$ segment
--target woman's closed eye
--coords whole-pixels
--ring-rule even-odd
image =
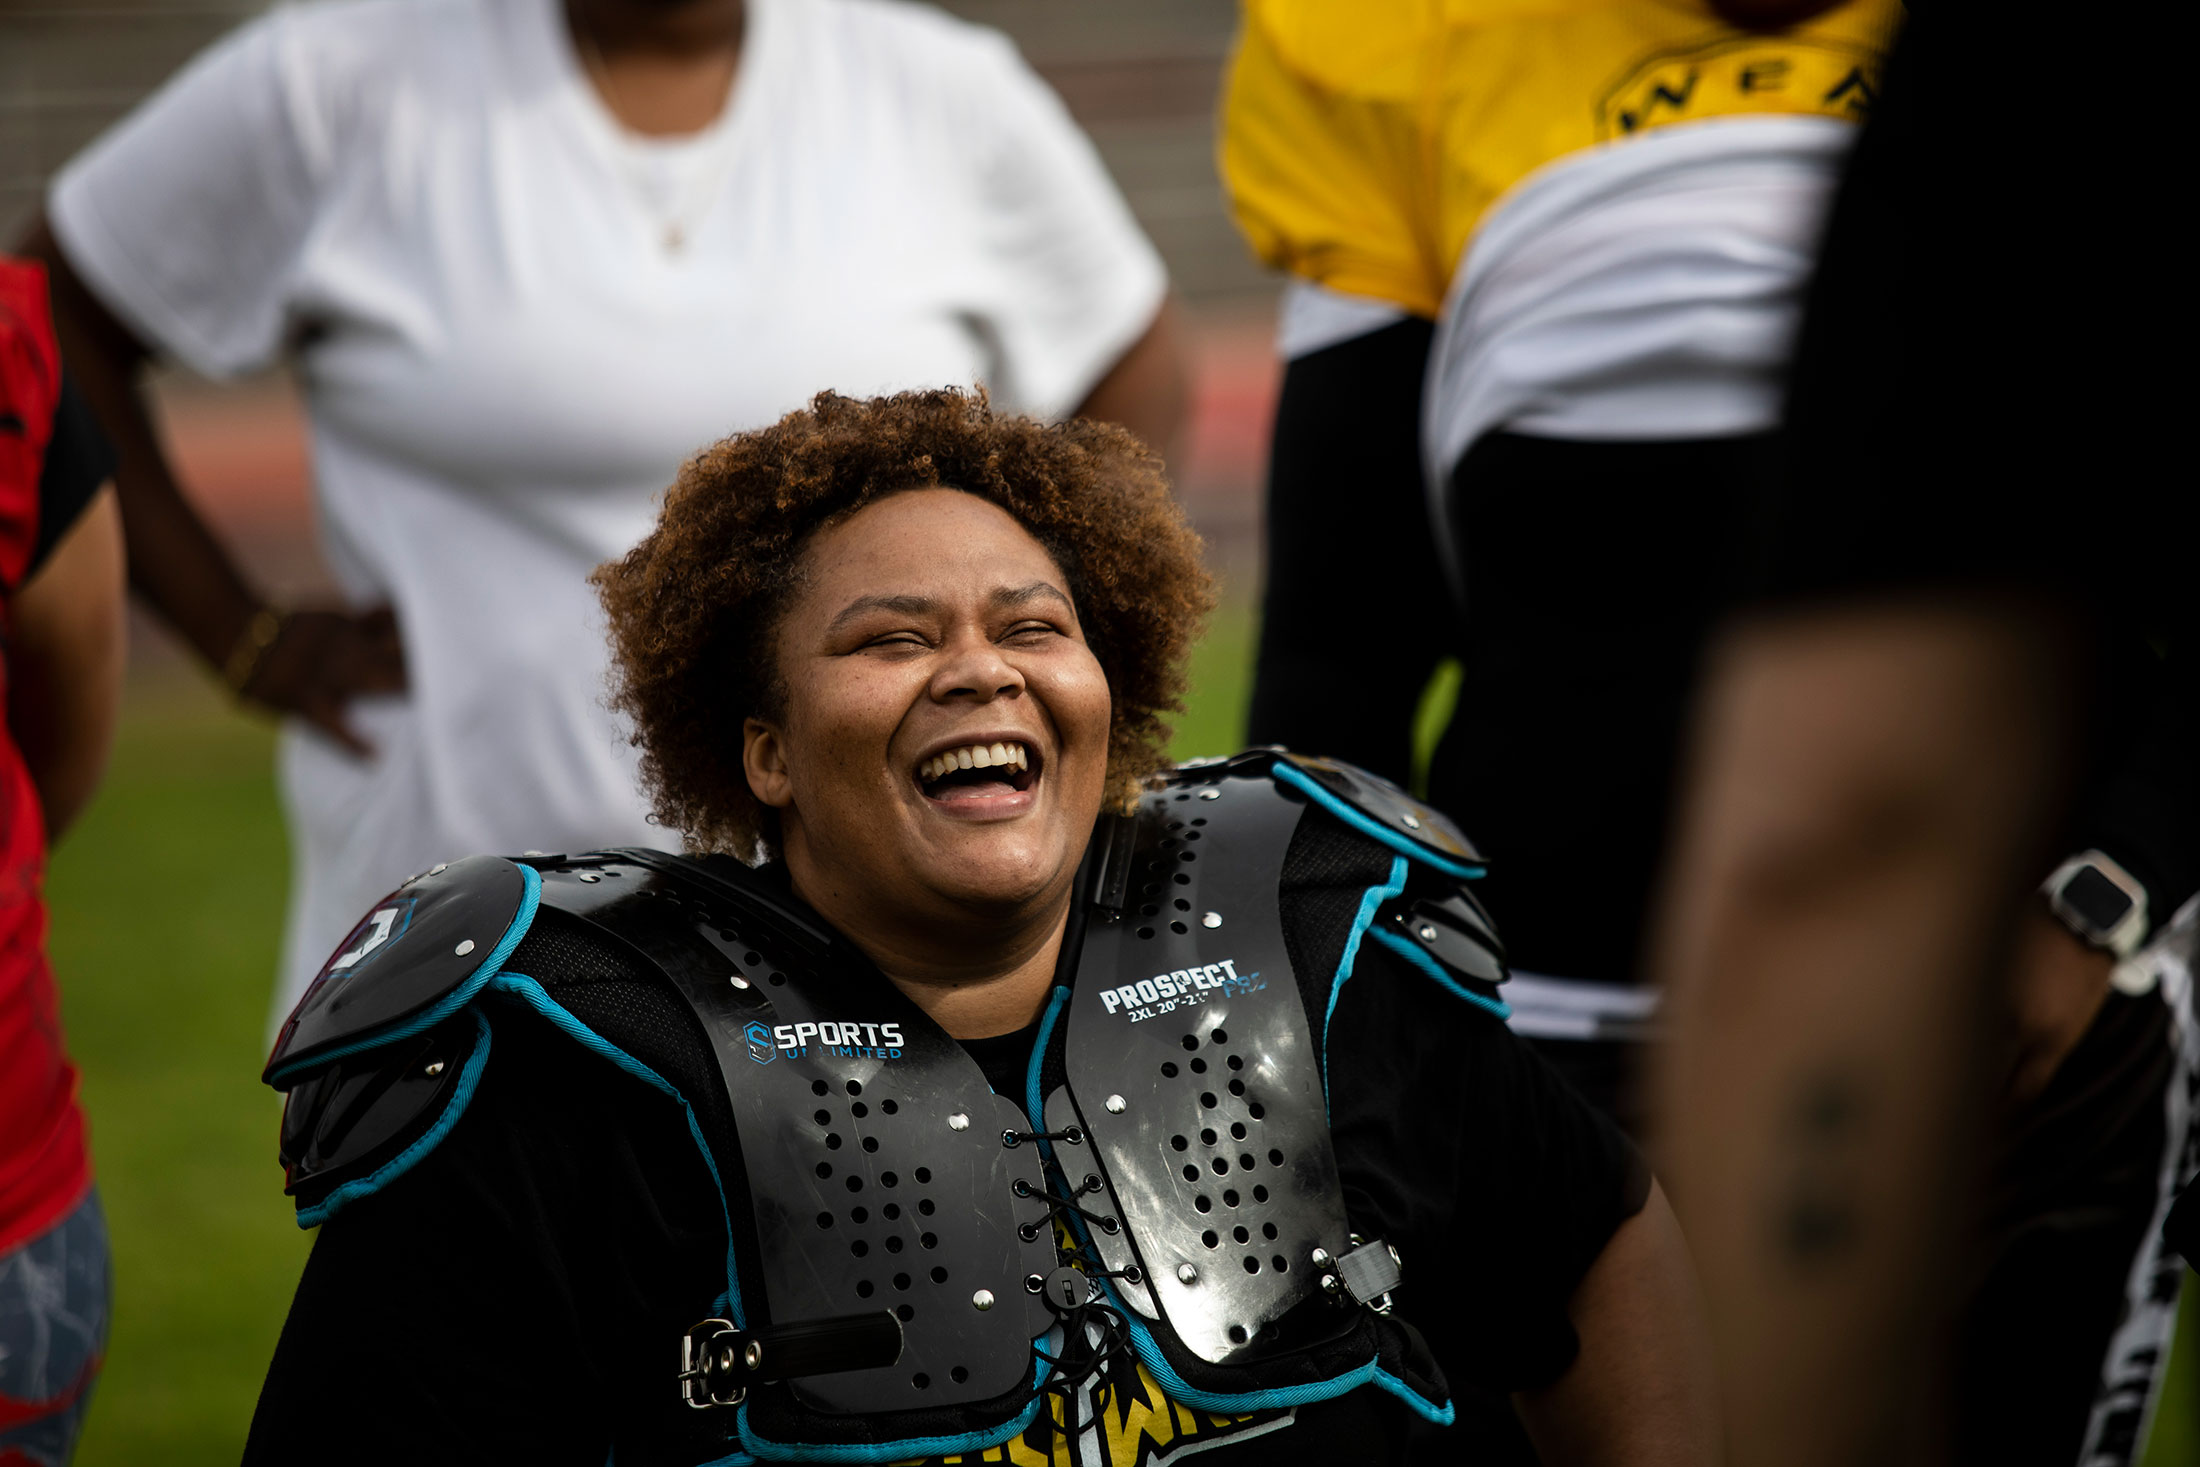
[[[911,628],[876,634],[865,638],[854,650],[867,651],[903,652],[928,650],[936,645],[935,639]]]
[[[1034,620],[1020,622],[1008,629],[1000,638],[1003,643],[1014,645],[1029,645],[1066,635],[1064,628],[1047,621]]]

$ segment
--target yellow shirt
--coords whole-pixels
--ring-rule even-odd
[[[1665,127],[1722,117],[1799,114],[1858,120],[1869,107],[1900,0],[1856,0],[1778,35],[1741,31],[1723,22],[1700,0],[1248,0],[1224,99],[1219,161],[1234,215],[1259,257],[1271,266],[1346,293],[1383,300],[1433,319],[1476,227],[1507,192],[1549,163]]]

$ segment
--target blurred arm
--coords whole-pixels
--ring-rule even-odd
[[[131,584],[219,675],[263,602],[182,491],[154,428],[141,384],[148,348],[84,285],[42,217],[35,221],[21,252],[46,264],[56,329],[67,365],[116,447],[116,481]],[[293,615],[277,640],[262,653],[242,693],[278,711],[297,713],[359,754],[370,751],[345,720],[345,702],[357,693],[401,691],[405,676],[394,620],[385,607],[364,613],[310,612]]]
[[[1654,1186],[1644,1209],[1618,1227],[1576,1290],[1569,1311],[1582,1345],[1568,1373],[1549,1386],[1517,1397],[1518,1409],[1541,1458],[1555,1467],[1589,1464],[1653,1467],[1699,1467],[1722,1460],[1713,1366],[1698,1288],[1688,1248],[1662,1190]]]
[[[1189,373],[1180,310],[1173,297],[1166,298],[1146,331],[1106,373],[1076,410],[1076,416],[1119,424],[1138,436],[1172,465],[1178,461],[1183,446],[1181,439],[1188,411]]]
[[[1929,1444],[1930,1344],[1965,1138],[1985,1090],[1990,987],[2018,911],[2037,879],[2046,829],[2058,807],[2069,699],[2067,642],[2051,617],[2010,605],[1952,600],[1765,619],[1732,635],[1712,664],[1658,956],[1676,1029],[1663,1080],[1668,1171],[1705,1283],[1734,1460],[1746,1467],[1897,1461]]]
[[[39,793],[49,846],[56,841],[93,794],[105,765],[118,709],[126,645],[122,530],[113,487],[104,485],[10,604],[7,661],[8,727]]]
[[[115,445],[118,458],[116,484],[124,520],[131,583],[211,666],[220,668],[260,604],[208,527],[185,499],[153,427],[141,382],[149,351],[84,285],[42,217],[36,220],[20,252],[43,263],[48,271],[56,329],[69,369]]]

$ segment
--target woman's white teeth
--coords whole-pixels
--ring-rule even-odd
[[[994,743],[987,745],[971,745],[944,752],[927,760],[920,769],[920,777],[927,781],[938,778],[950,771],[962,769],[1001,767],[1027,770],[1030,762],[1028,748],[1020,743]]]

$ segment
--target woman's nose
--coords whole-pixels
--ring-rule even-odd
[[[982,636],[955,639],[932,681],[932,696],[942,700],[960,698],[983,702],[1019,693],[1024,689],[1025,680],[1022,674],[991,640]]]

